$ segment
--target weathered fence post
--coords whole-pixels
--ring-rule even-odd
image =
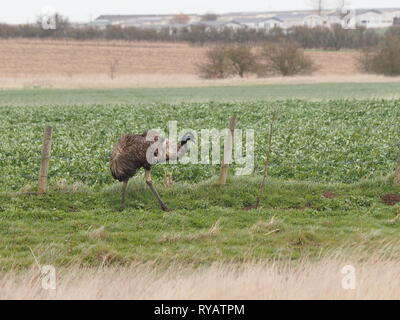
[[[42,154],[40,171],[39,178],[38,190],[38,194],[42,194],[46,192],[47,192],[48,173],[49,163],[51,152],[52,140],[52,136],[53,128],[49,126],[47,126],[44,130],[43,143]]]
[[[271,122],[269,127],[268,136],[268,145],[265,158],[264,170],[263,179],[260,185],[259,193],[256,200],[256,208],[258,208],[260,203],[261,196],[262,196],[265,190],[266,180],[268,176],[269,172],[269,167],[272,150],[272,141],[274,126],[274,124],[276,120],[276,114],[274,114]]]
[[[171,172],[164,174],[164,185],[167,189],[168,188],[172,187],[173,183],[173,177]]]
[[[396,184],[400,184],[400,153],[397,160],[397,165],[395,173],[394,182]]]
[[[220,175],[218,182],[218,185],[222,186],[226,184],[227,176],[228,178],[229,163],[231,162],[233,149],[233,144],[234,132],[236,125],[237,118],[235,117],[231,117],[230,120],[229,125],[229,129],[224,145],[224,153],[223,162],[221,166]]]

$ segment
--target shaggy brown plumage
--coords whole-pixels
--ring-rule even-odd
[[[128,134],[121,137],[116,145],[115,145],[111,155],[110,166],[111,172],[114,178],[122,182],[128,180],[135,175],[140,168],[144,168],[149,171],[151,167],[146,158],[146,153],[148,149],[155,141],[146,141],[147,132],[141,134]]]
[[[158,135],[151,132],[145,132],[142,134],[128,134],[121,137],[116,145],[114,146],[110,160],[110,166],[111,172],[114,178],[124,183],[122,193],[122,207],[125,207],[125,198],[128,182],[137,172],[140,168],[144,168],[146,173],[146,182],[158,200],[163,210],[168,211],[168,209],[161,199],[158,193],[152,185],[151,176],[150,172],[152,165],[170,159],[179,159],[186,151],[187,142],[195,139],[192,133],[186,133],[179,144],[178,144],[162,138]],[[158,143],[152,155],[153,151],[148,149],[155,143]]]

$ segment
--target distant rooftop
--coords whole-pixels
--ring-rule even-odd
[[[198,26],[203,26],[214,27],[218,27],[233,24],[238,24],[238,22],[236,21],[199,21],[194,23],[191,25]]]
[[[356,9],[355,11],[357,15],[366,14],[364,13],[373,12],[380,14],[384,12],[379,9]],[[344,14],[341,11],[337,10],[333,11],[328,15],[339,15]],[[400,9],[393,9],[392,10],[388,10],[386,11],[390,11],[388,12],[393,11],[399,10],[400,12]]]
[[[295,10],[291,11],[270,11],[248,12],[231,12],[217,15],[222,18],[233,16],[239,17],[241,16],[245,19],[257,19],[258,17],[263,15],[273,17],[281,17],[290,18],[294,16],[298,17],[303,16],[307,16],[313,14],[317,14],[317,10]],[[112,22],[125,20],[148,19],[154,18],[165,19],[170,18],[179,14],[130,14],[128,15],[100,15],[96,20],[108,21]],[[400,11],[400,8],[366,8],[362,9],[356,9],[357,13],[360,14],[371,11],[380,12]],[[339,11],[332,9],[327,10],[323,10],[321,14],[326,15],[337,13]],[[201,14],[184,14],[190,17],[201,17]]]
[[[113,21],[128,20],[144,18],[161,18],[159,19],[165,18],[163,19],[177,15],[175,14],[138,14],[136,15],[101,15],[95,19],[98,20],[104,20]],[[188,14],[188,16],[195,16],[197,15]]]
[[[197,14],[184,14],[190,18],[189,24],[196,25],[204,25],[217,27],[232,24],[258,24],[269,20],[273,20],[281,22],[287,21],[293,24],[311,15],[318,15],[318,10],[295,10],[293,11],[271,11],[249,12],[234,12],[222,14],[218,14],[218,20],[208,21],[199,21],[203,15]],[[187,25],[180,25],[177,20],[174,24],[171,18],[180,14],[126,14],[124,15],[101,15],[92,23],[101,27],[109,25],[117,25],[134,26],[150,28],[159,28],[166,25],[183,26]],[[370,12],[375,12],[379,14],[384,14],[397,11],[400,12],[400,8],[384,8],[380,9],[372,8],[356,9],[356,14],[359,15]],[[322,10],[321,16],[333,19],[344,14],[339,10]]]
[[[311,15],[318,15],[314,12],[310,12],[308,13],[292,14],[278,15],[275,17],[281,20],[296,20],[303,19]]]
[[[269,20],[275,20],[283,22],[282,21],[279,17],[272,16],[274,17],[255,18],[244,18],[234,19],[234,22],[243,23],[258,23]]]
[[[270,14],[275,15],[294,14],[309,13],[316,12],[316,10],[294,10],[292,11],[269,11],[249,12],[233,12],[222,14],[222,16],[225,15],[241,15],[245,16],[258,15],[268,15]]]
[[[283,15],[303,14],[307,15],[311,14],[315,14],[319,11],[317,10],[313,10],[309,9],[311,10],[303,10],[281,11],[270,11],[248,12],[231,12],[219,15],[221,16],[232,15],[241,15],[245,16],[260,15],[276,15],[274,16]],[[384,11],[400,11],[400,7],[396,8],[360,8],[356,9],[357,11],[362,12],[374,10],[383,12]],[[323,14],[327,14],[336,11],[335,9],[327,9],[322,11]]]

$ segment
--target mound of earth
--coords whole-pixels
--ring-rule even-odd
[[[323,195],[325,198],[330,199],[334,199],[338,197],[339,196],[330,192],[324,192]]]
[[[386,204],[392,206],[397,205],[395,204],[400,203],[400,195],[398,194],[386,194],[381,197],[382,201]]]

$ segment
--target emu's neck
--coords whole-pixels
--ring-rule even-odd
[[[188,149],[187,146],[187,142],[183,142],[183,141],[178,144],[178,151],[177,156],[178,154],[178,159],[179,159],[185,155]]]

